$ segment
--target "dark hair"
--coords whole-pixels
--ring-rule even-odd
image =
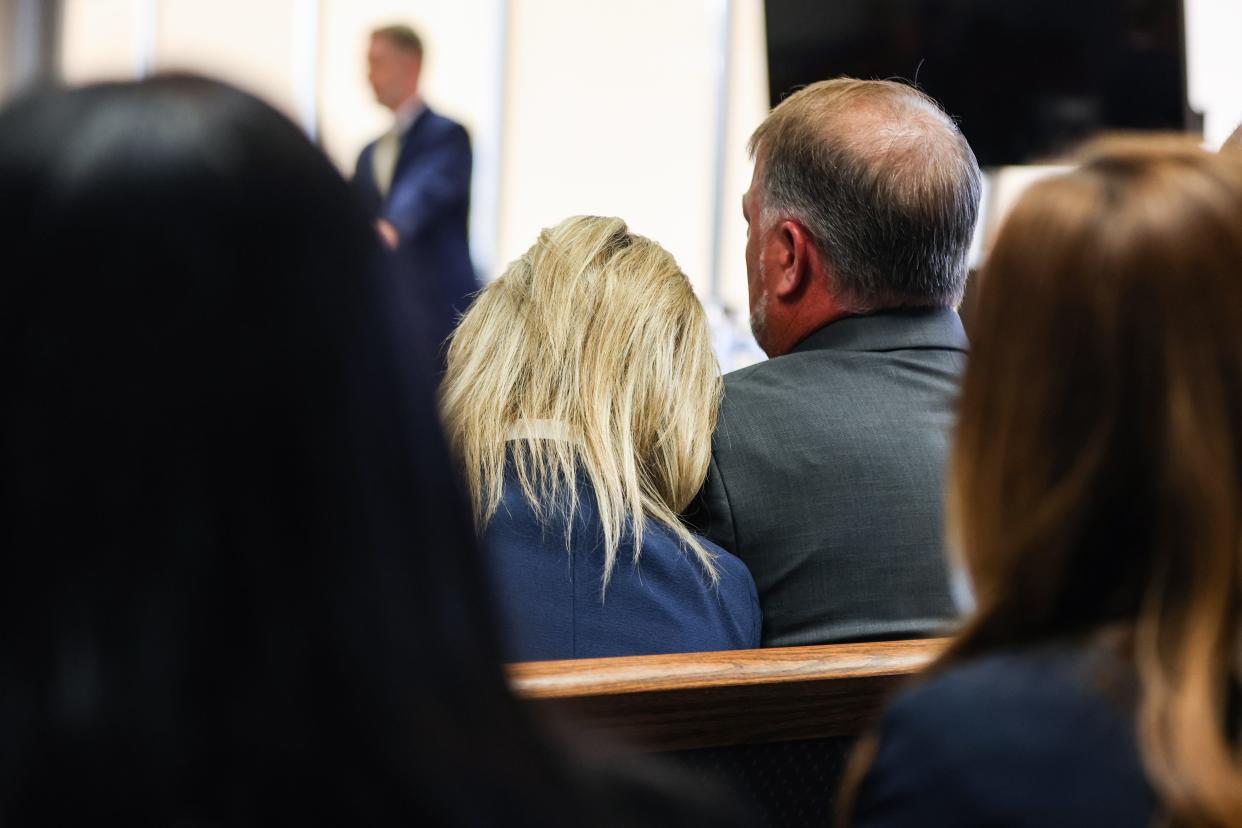
[[[981,174],[972,150],[954,123],[932,99],[907,84],[840,78],[810,85],[781,102],[753,134],[748,145],[760,169],[764,223],[770,222],[770,212],[785,213],[803,224],[832,267],[836,297],[856,314],[901,306],[956,307],[964,295],[968,257],[981,195]]]
[[[393,24],[374,29],[371,34],[373,38],[382,38],[387,40],[400,50],[412,53],[421,58],[424,53],[422,39],[410,26],[402,24]]]
[[[380,254],[371,229],[342,178],[290,122],[248,95],[204,79],[169,77],[40,94],[0,113],[0,246],[7,261],[0,280],[0,367],[6,386],[0,409],[0,629],[0,823],[78,824],[107,818],[119,824],[328,824],[575,822],[575,807],[556,759],[543,747],[503,683],[470,521],[440,438],[425,361],[401,296],[375,266]]]

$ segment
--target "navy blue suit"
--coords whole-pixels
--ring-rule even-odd
[[[1134,713],[1136,687],[1132,670],[1103,648],[1049,646],[1037,649],[990,655],[954,668],[898,698],[885,715],[877,753],[858,793],[854,828],[913,828],[917,826],[1111,826],[1150,826],[1158,804],[1144,773],[1138,751]]]
[[[570,535],[572,546],[566,547],[566,523],[553,516],[550,525],[540,525],[515,480],[508,480],[502,502],[483,537],[483,545],[501,622],[506,661],[599,657],[754,648],[760,645],[761,619],[756,589],[748,570],[739,559],[704,539],[704,546],[716,553],[721,574],[718,589],[711,589],[701,566],[669,530],[651,521],[645,528],[639,564],[633,566],[633,543],[622,540],[608,590],[601,598],[603,567],[602,530],[589,486],[579,485],[579,507]]]
[[[387,198],[382,196],[374,178],[373,155],[377,142],[372,142],[360,153],[353,181],[365,208],[375,218],[388,220],[397,230],[401,239],[391,264],[419,301],[432,310],[432,336],[438,343],[447,336],[479,286],[469,257],[468,222],[472,156],[468,134],[460,124],[424,108],[402,137]]]

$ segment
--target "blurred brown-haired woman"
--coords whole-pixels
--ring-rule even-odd
[[[1238,744],[1242,658],[1242,162],[1170,137],[1108,139],[1090,147],[1076,170],[1033,186],[1008,217],[986,266],[952,462],[950,532],[977,586],[978,613],[922,684],[890,708],[856,793],[853,821],[860,825],[1149,825],[1156,819],[1189,826],[1242,825],[1242,768]]]

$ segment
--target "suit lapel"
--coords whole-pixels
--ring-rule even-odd
[[[394,183],[410,160],[417,156],[422,144],[421,136],[429,120],[430,110],[425,105],[422,111],[403,135],[394,170]]]

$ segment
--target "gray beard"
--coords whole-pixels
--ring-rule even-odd
[[[752,333],[757,343],[762,347],[767,333],[767,310],[769,295],[765,288],[756,304],[751,310],[749,320]]]

